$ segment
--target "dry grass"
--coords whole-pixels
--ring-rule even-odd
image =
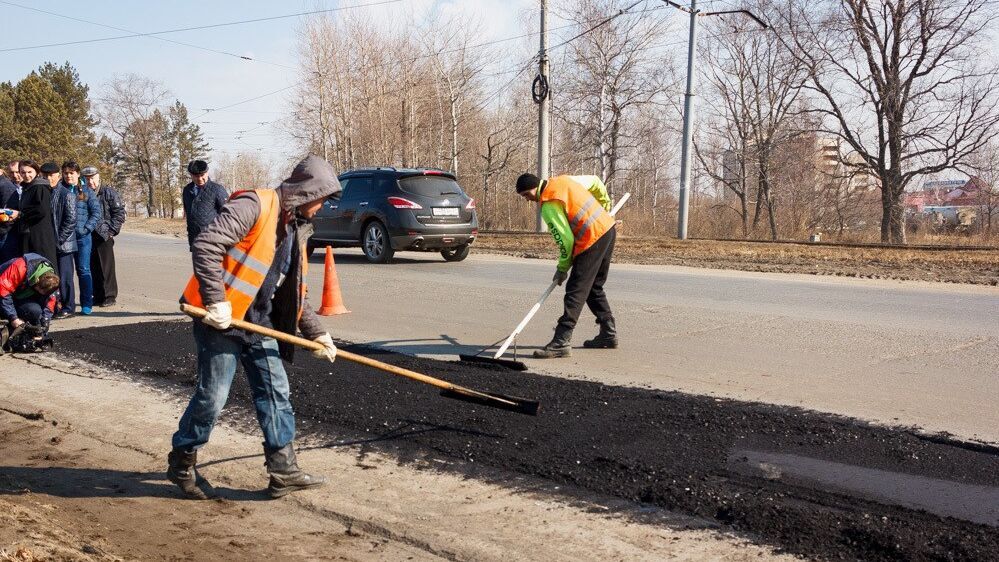
[[[615,261],[621,263],[672,265],[764,272],[777,272],[873,278],[931,281],[991,285],[999,285],[999,248],[992,250],[931,250],[907,248],[866,248],[744,242],[682,241],[666,238],[634,238],[620,236],[615,251]],[[555,259],[554,244],[547,235],[481,235],[475,244],[476,250],[519,256]]]

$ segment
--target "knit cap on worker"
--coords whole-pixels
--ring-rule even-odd
[[[540,178],[530,173],[525,173],[518,177],[516,184],[516,192],[519,194],[539,187],[541,182]]]
[[[289,177],[282,182],[278,188],[280,195],[282,209],[286,211],[292,211],[301,205],[325,198],[342,190],[333,168],[328,162],[317,156],[311,154],[297,164]]]

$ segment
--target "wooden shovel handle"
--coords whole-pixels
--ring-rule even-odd
[[[463,388],[448,382],[360,355],[338,349],[337,357],[434,386],[446,390],[454,390]],[[315,351],[324,349],[323,345],[307,339],[241,320],[233,319],[232,326],[239,329],[265,336],[310,350]],[[202,319],[207,315],[207,311],[201,308],[182,303],[180,307],[182,312],[196,319]]]

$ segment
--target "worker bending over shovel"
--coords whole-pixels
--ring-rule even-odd
[[[14,258],[0,265],[0,313],[3,317],[0,321],[0,355],[8,351],[30,352],[43,349],[41,342],[46,342],[49,324],[53,316],[58,298],[58,292],[60,281],[51,262],[39,254],[27,253],[22,257]]]
[[[215,219],[193,240],[193,273],[180,302],[207,309],[207,317],[192,326],[197,348],[198,385],[173,437],[167,476],[191,498],[205,499],[211,494],[211,487],[195,470],[197,450],[208,442],[211,431],[227,399],[238,361],[242,363],[248,378],[259,423],[264,437],[265,462],[270,478],[268,490],[272,498],[324,484],[327,479],[300,471],[294,450],[295,420],[289,397],[289,383],[282,359],[292,361],[293,348],[270,338],[231,328],[232,319],[240,319],[294,335],[299,328],[304,336],[324,346],[313,354],[333,362],[338,350],[306,299],[307,241],[312,231],[310,222],[326,198],[341,189],[331,164],[314,155],[302,160],[278,188],[243,191],[233,194]]]
[[[523,174],[517,179],[516,192],[526,199],[540,203],[542,217],[559,248],[560,255],[553,281],[560,286],[568,279],[564,300],[564,312],[558,322],[553,339],[541,349],[534,352],[536,358],[569,357],[572,334],[585,302],[596,318],[601,330],[595,338],[584,342],[585,348],[616,348],[618,344],[614,318],[603,287],[608,275],[616,237],[615,222],[610,213],[611,202],[605,186],[599,177],[559,175],[543,181],[533,174]]]

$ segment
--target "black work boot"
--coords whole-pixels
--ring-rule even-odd
[[[534,351],[534,357],[540,359],[569,357],[571,353],[570,343],[573,331],[558,327],[552,340],[541,349]]]
[[[197,460],[197,451],[188,452],[181,449],[173,449],[168,456],[168,465],[167,476],[170,481],[179,486],[186,496],[192,499],[208,499],[214,494],[211,485],[197,473],[195,467]]]
[[[615,320],[612,318],[600,323],[600,333],[593,339],[584,341],[583,347],[593,349],[615,349],[619,346],[616,334]]]
[[[270,479],[268,491],[272,498],[279,498],[291,492],[321,486],[326,483],[326,478],[322,476],[316,476],[303,472],[298,466],[293,444],[289,444],[281,448],[275,449],[265,447],[265,460]]]

